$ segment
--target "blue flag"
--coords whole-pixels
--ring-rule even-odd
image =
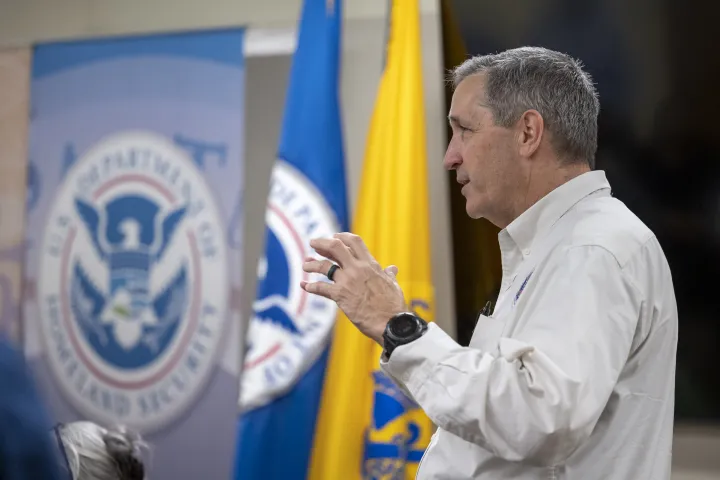
[[[315,279],[301,270],[303,259],[313,253],[308,245],[311,238],[328,236],[347,229],[347,207],[342,133],[339,103],[339,62],[342,13],[340,0],[305,0],[300,22],[298,45],[293,59],[277,160],[272,173],[266,218],[265,254],[258,263],[258,289],[248,333],[240,397],[241,416],[239,422],[235,478],[245,480],[306,479],[326,365],[329,339],[337,314],[337,306],[329,300],[310,296],[299,287],[300,281]]]

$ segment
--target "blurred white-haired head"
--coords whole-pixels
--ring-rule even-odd
[[[112,429],[107,429],[92,422],[84,421],[58,425],[54,430],[61,448],[67,461],[66,467],[70,469],[73,480],[145,480],[145,471],[142,455],[142,450],[146,445],[138,434],[131,432],[123,427]]]

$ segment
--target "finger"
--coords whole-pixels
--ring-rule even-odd
[[[322,282],[306,282],[302,281],[300,285],[302,289],[309,293],[329,299],[335,301],[334,294],[334,285],[330,283]]]
[[[335,264],[328,260],[319,260],[312,259],[304,261],[302,268],[305,272],[310,273],[316,273],[327,276],[331,267]],[[342,269],[340,267],[333,276],[333,280],[337,281],[339,274],[341,274]]]
[[[397,275],[399,271],[398,267],[394,265],[389,265],[385,270],[386,273],[390,275],[394,278],[398,276]]]
[[[338,264],[341,267],[345,267],[354,261],[354,257],[346,245],[340,240],[336,238],[323,238],[311,240],[310,245],[318,254],[331,260]]]
[[[334,234],[334,237],[339,239],[349,248],[357,259],[369,261],[375,261],[365,243],[360,236],[346,232]]]

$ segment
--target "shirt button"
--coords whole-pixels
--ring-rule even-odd
[[[526,256],[530,255],[531,251],[530,249],[525,249],[524,251],[523,249],[523,254]]]

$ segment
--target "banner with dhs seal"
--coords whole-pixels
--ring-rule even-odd
[[[31,91],[30,179],[37,196],[28,206],[26,277],[28,288],[24,302],[25,350],[58,422],[86,419],[103,424],[121,424],[140,431],[152,447],[148,477],[158,479],[229,478],[233,464],[238,387],[240,316],[233,301],[241,287],[240,239],[242,221],[244,78],[242,29],[180,35],[166,35],[42,45],[34,51]]]
[[[325,373],[329,338],[337,316],[337,306],[329,300],[310,296],[300,288],[300,281],[310,279],[302,269],[303,258],[313,254],[308,242],[314,237],[327,237],[347,228],[346,196],[342,131],[338,96],[341,13],[341,0],[305,0],[299,27],[298,46],[293,58],[277,160],[272,173],[266,217],[265,252],[259,263],[257,298],[253,306],[254,315],[249,326],[240,397],[241,416],[238,428],[238,447],[235,474],[237,480],[301,480],[306,478]]]

